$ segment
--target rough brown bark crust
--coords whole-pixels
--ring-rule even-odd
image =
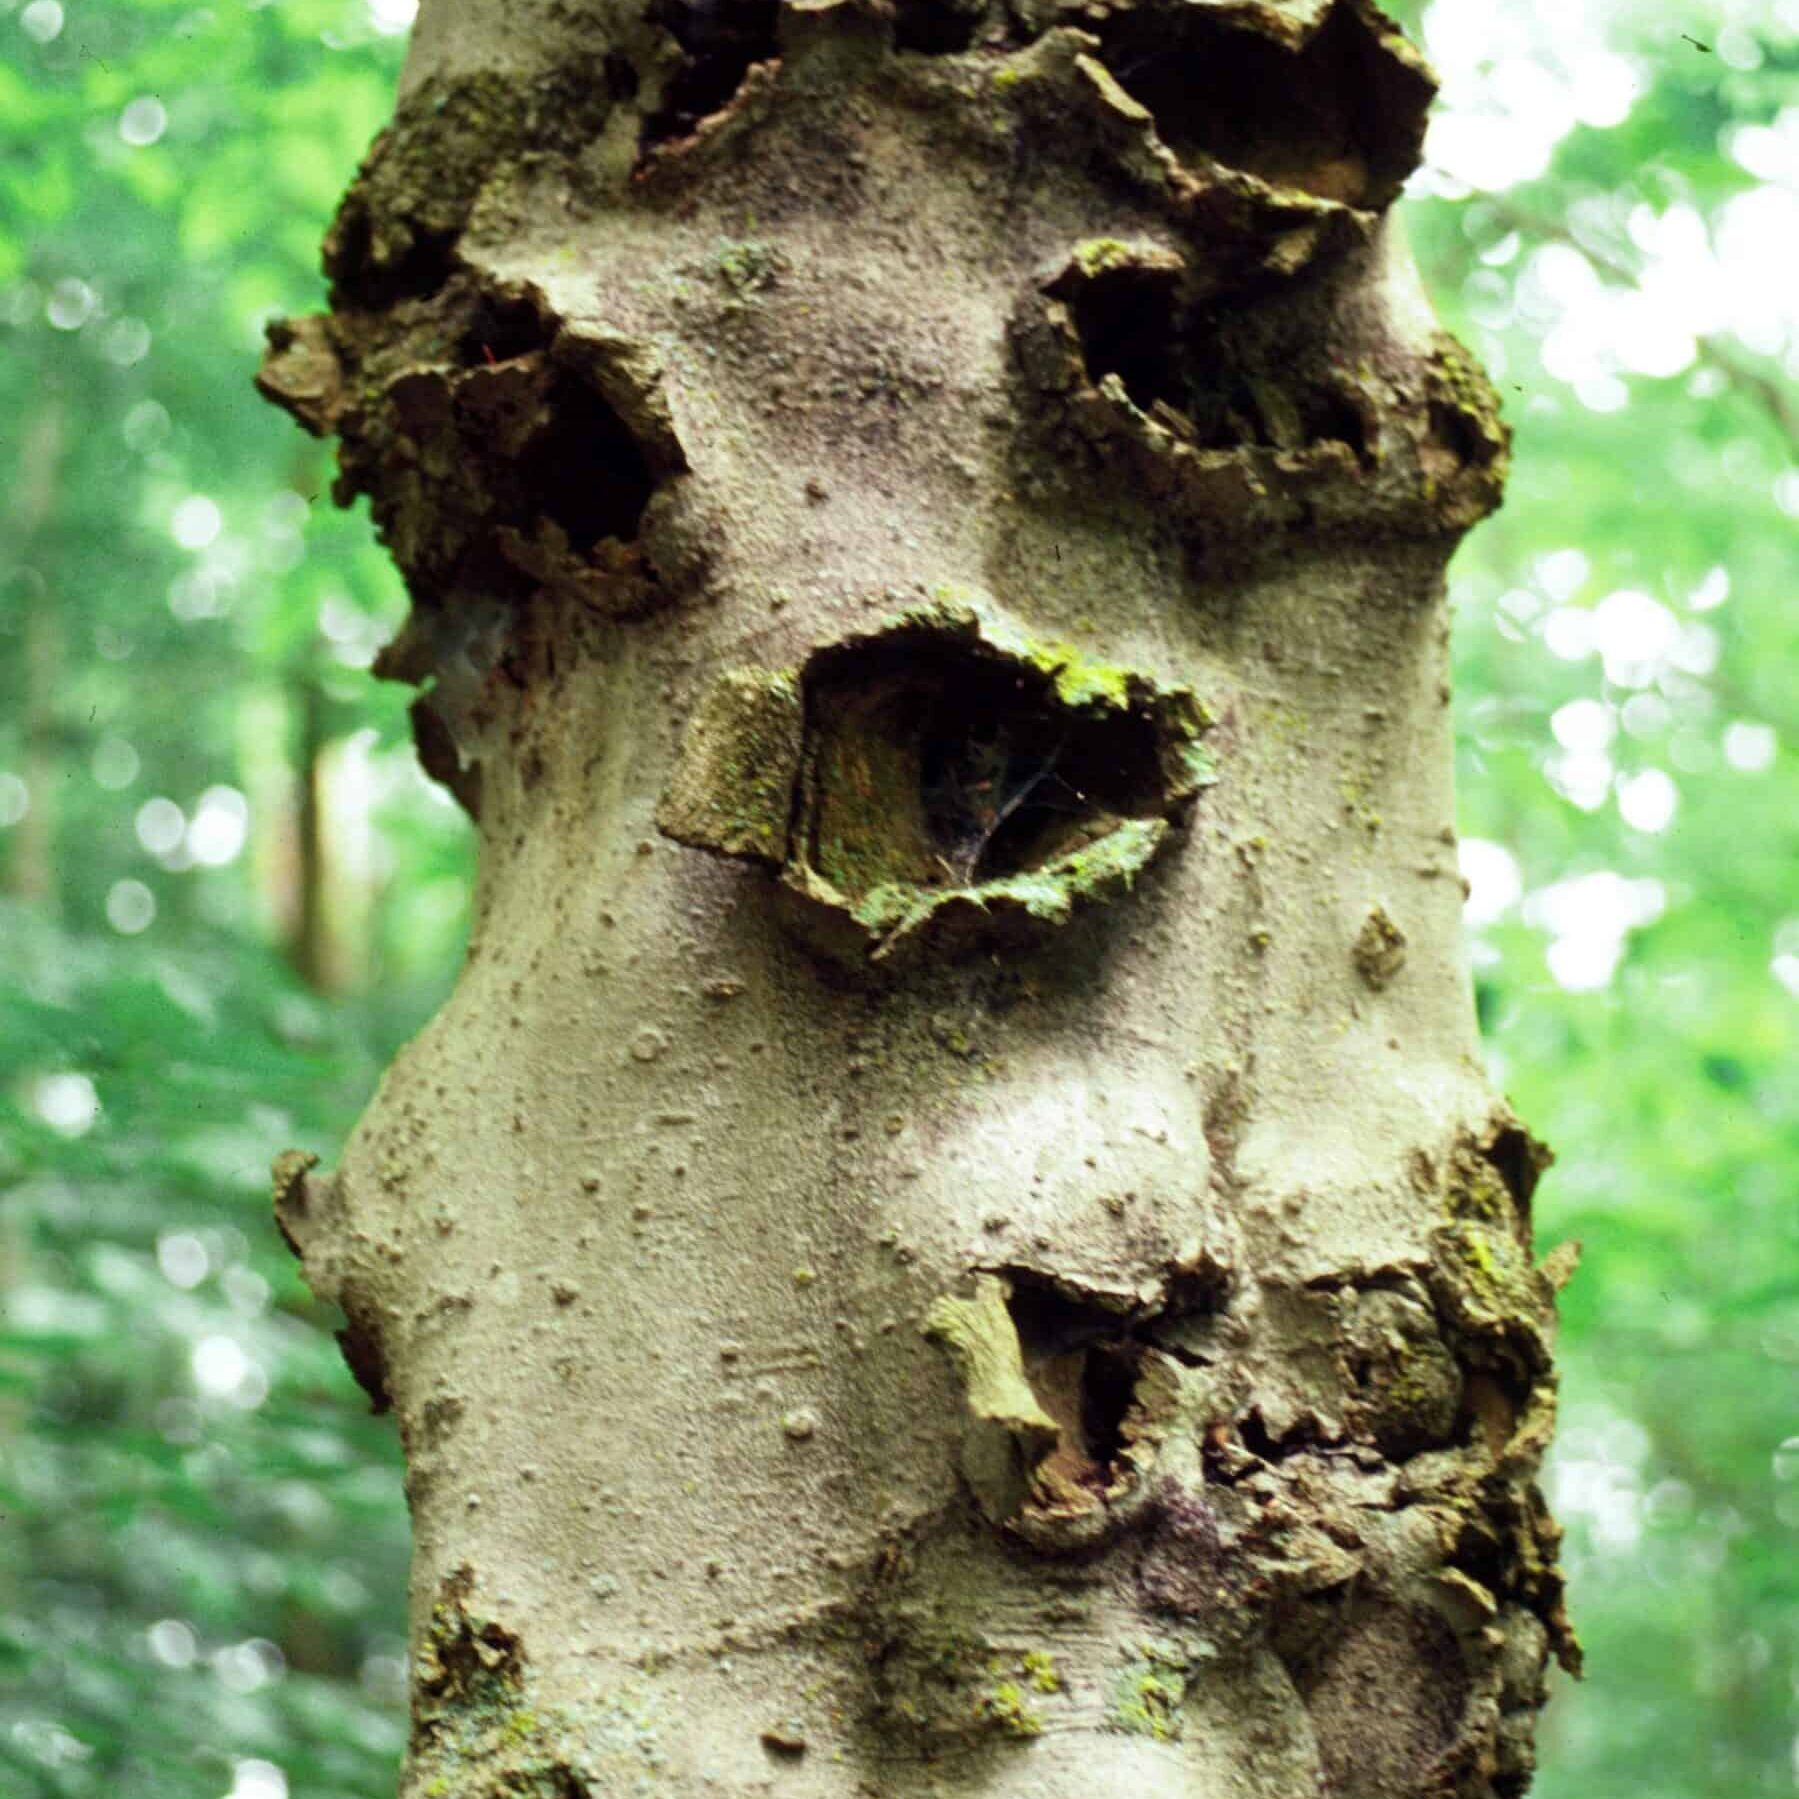
[[[283,1162],[277,1209],[316,1289],[344,1304],[358,1376],[401,1423],[415,1527],[414,1718],[406,1795],[705,1793],[1505,1799],[1526,1786],[1546,1656],[1575,1657],[1535,1472],[1553,1419],[1552,1275],[1531,1263],[1529,1200],[1546,1157],[1487,1088],[1476,1055],[1453,853],[1442,570],[1459,534],[1497,502],[1507,443],[1485,380],[1431,321],[1384,214],[1417,157],[1430,77],[1370,0],[1150,0],[1121,4],[425,0],[395,123],[373,149],[327,242],[333,312],[274,330],[263,389],[341,447],[340,496],[366,493],[415,601],[382,672],[417,683],[420,752],[481,827],[479,925],[456,995],[395,1066],[332,1175]]]

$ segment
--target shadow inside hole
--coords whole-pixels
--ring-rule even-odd
[[[700,121],[729,105],[753,63],[777,57],[776,25],[779,0],[653,0],[646,17],[670,32],[684,53],[683,61],[665,84],[659,109],[644,122],[643,141],[646,145],[690,134]]]
[[[326,272],[331,281],[333,306],[382,312],[408,301],[427,299],[441,292],[456,272],[456,231],[429,232],[415,229],[402,254],[382,260],[375,255],[372,223],[367,207],[350,200],[326,246]]]
[[[460,360],[469,365],[492,364],[509,361],[546,347],[553,330],[540,318],[537,308],[527,299],[484,294],[478,298],[459,342]]]
[[[1520,1207],[1527,1210],[1542,1173],[1550,1158],[1546,1148],[1535,1143],[1528,1132],[1519,1126],[1507,1125],[1499,1130],[1483,1153]]]
[[[544,402],[545,421],[527,442],[515,466],[516,483],[527,511],[551,519],[565,532],[571,551],[587,556],[603,538],[631,541],[638,535],[643,513],[656,483],[639,443],[612,408],[579,376],[559,371],[551,380]]]
[[[811,865],[852,899],[891,883],[940,888],[966,887],[1023,874],[1103,835],[1125,817],[1161,814],[1166,808],[1156,728],[1149,719],[1130,712],[1070,707],[1057,698],[1051,678],[1028,664],[901,633],[821,660],[807,684],[808,756],[801,839]]]
[[[1500,454],[1500,445],[1477,430],[1465,412],[1459,407],[1433,400],[1428,407],[1429,425],[1434,438],[1449,449],[1457,461],[1468,467],[1479,468],[1490,466]]]
[[[1414,152],[1418,107],[1405,105],[1405,73],[1348,6],[1340,6],[1300,51],[1289,51],[1259,32],[1205,16],[1200,9],[1186,6],[1168,9],[1131,9],[1103,34],[1102,59],[1127,91],[1150,111],[1161,140],[1183,161],[1209,159],[1271,182],[1356,206],[1391,193],[1409,172]]]
[[[1125,1446],[1125,1424],[1135,1400],[1143,1350],[1128,1338],[1129,1323],[1114,1311],[1079,1301],[1049,1282],[1016,1276],[1009,1307],[1018,1335],[1026,1377],[1041,1407],[1061,1429],[1062,1443],[1050,1458],[1052,1470],[1080,1484],[1102,1488],[1110,1483]]]
[[[1364,463],[1371,453],[1366,424],[1357,408],[1331,384],[1327,371],[1307,367],[1303,352],[1256,322],[1248,325],[1184,303],[1177,272],[1152,265],[1124,263],[1061,288],[1079,341],[1088,379],[1096,386],[1108,375],[1116,376],[1134,406],[1157,416],[1198,447],[1294,450],[1327,441],[1345,443]]]
[[[1163,268],[1128,265],[1094,275],[1070,295],[1069,305],[1082,346],[1089,378],[1096,384],[1108,374],[1117,374],[1132,402],[1146,412],[1158,401],[1182,408],[1187,387],[1180,368],[1185,359],[1179,339],[1177,273]]]
[[[983,0],[897,0],[893,19],[896,48],[930,54],[953,54],[970,48],[982,24],[986,9]]]

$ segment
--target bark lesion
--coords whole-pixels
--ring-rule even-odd
[[[679,52],[661,83],[659,101],[643,120],[639,141],[645,151],[689,136],[707,119],[728,108],[753,66],[774,60],[779,52],[776,31],[780,0],[652,0],[645,17],[671,37]]]
[[[1139,2],[1099,18],[1100,58],[1126,91],[1150,112],[1161,141],[1186,168],[1236,171],[1276,189],[1288,189],[1352,209],[1378,211],[1390,204],[1419,160],[1434,82],[1419,56],[1373,4],[1360,0],[1300,9],[1260,4],[1194,6],[1173,0]]]
[[[1057,1431],[1056,1444],[1035,1469],[1029,1508],[1013,1523],[1017,1533],[1038,1547],[1059,1547],[1088,1536],[1098,1519],[1123,1516],[1124,1504],[1139,1490],[1156,1454],[1176,1377],[1168,1356],[1137,1331],[1137,1320],[1083,1296],[1078,1287],[1020,1269],[1011,1275],[1009,1309],[1019,1337],[1026,1378]]]
[[[1208,261],[1168,239],[1082,239],[1024,302],[1012,321],[1022,414],[1036,425],[1024,454],[1053,460],[1072,481],[1087,483],[1096,469],[1117,487],[1173,516],[1185,533],[1211,543],[1266,541],[1271,532],[1301,528],[1353,537],[1456,535],[1499,503],[1510,440],[1491,387],[1455,341],[1440,332],[1421,356],[1371,338],[1365,353],[1341,341],[1342,271],[1296,279],[1249,308],[1223,302]]]
[[[386,315],[348,314],[275,326],[259,385],[311,430],[340,437],[339,504],[367,493],[380,530],[417,595],[437,600],[459,588],[486,594],[509,572],[534,584],[575,587],[596,601],[627,578],[646,506],[659,480],[684,468],[651,359],[614,339],[594,339],[559,319],[536,289],[496,287],[461,274],[429,301],[412,302]]]
[[[410,1735],[402,1791],[410,1799],[593,1799],[604,1790],[581,1747],[582,1735],[558,1712],[541,1704],[532,1693],[532,1672],[521,1635],[478,1604],[476,1570],[464,1563],[441,1581],[414,1660]],[[656,1750],[651,1736],[645,1765],[655,1766]]]
[[[1526,1207],[1549,1154],[1501,1108],[1484,1125],[1459,1131],[1442,1150],[1414,1157],[1414,1185],[1442,1216],[1428,1254],[1281,1288],[1262,1282],[1234,1309],[1247,1327],[1195,1368],[1176,1433],[1197,1433],[1199,1466],[1172,1457],[1126,1546],[1145,1614],[1202,1629],[1232,1666],[1274,1653],[1310,1714],[1330,1790],[1367,1799],[1431,1792],[1466,1799],[1514,1799],[1529,1784],[1532,1726],[1551,1654],[1577,1672],[1580,1653],[1565,1616],[1558,1536],[1535,1480],[1554,1422],[1553,1297],[1561,1263],[1532,1266]]]
[[[1303,318],[1292,318],[1293,308],[1258,308],[1253,317],[1209,304],[1186,256],[1159,245],[1099,239],[1082,242],[1042,291],[1064,309],[1052,322],[1074,340],[1088,385],[1163,424],[1177,438],[1199,449],[1310,452],[1365,468],[1375,460],[1377,424],[1366,396],[1312,343]],[[1282,310],[1289,314],[1289,330],[1279,330]]]
[[[1218,1316],[1228,1304],[1231,1277],[1216,1263],[1198,1252],[1169,1267],[1146,1289],[1014,1263],[983,1269],[974,1276],[971,1297],[944,1295],[928,1313],[924,1332],[948,1354],[963,1384],[968,1413],[963,1435],[962,1473],[985,1518],[1009,1540],[1050,1556],[1091,1551],[1129,1527],[1151,1501],[1151,1476],[1182,1405],[1184,1368],[1205,1364],[1182,1327]]]
[[[1520,1465],[1471,1461],[1468,1447],[1421,1448],[1415,1441],[1369,1446],[1360,1429],[1334,1443],[1311,1429],[1244,1454],[1222,1425],[1209,1434],[1203,1482],[1169,1478],[1160,1482],[1138,1538],[1133,1571],[1147,1617],[1203,1630],[1224,1669],[1276,1657],[1309,1713],[1330,1790],[1369,1799],[1435,1794],[1463,1799],[1511,1799],[1529,1779],[1531,1718],[1542,1701],[1544,1664],[1560,1629],[1554,1529]]]
[[[602,57],[577,60],[529,80],[495,71],[449,79],[432,76],[401,101],[392,122],[374,139],[324,241],[324,260],[334,311],[376,314],[437,295],[464,266],[458,247],[483,196],[521,157],[557,148],[577,151],[598,136],[617,100],[617,84]]]
[[[687,468],[654,349],[643,341],[564,320],[534,286],[497,284],[462,270],[429,297],[405,299],[380,312],[351,311],[273,324],[258,386],[315,434],[338,436],[340,470],[333,492],[340,505],[366,493],[378,528],[407,582],[414,604],[407,626],[375,663],[379,675],[428,686],[413,712],[423,765],[474,813],[479,810],[482,739],[534,677],[546,610],[597,620],[638,617],[671,596],[646,543],[653,504]]]
[[[1156,810],[1163,782],[1155,724],[1143,711],[1063,706],[1046,675],[1005,659],[967,655],[926,635],[895,634],[844,655],[816,658],[807,681],[811,753],[802,775],[802,851],[809,865],[856,902],[893,882],[926,889],[970,888],[1037,870],[1106,834],[1124,819]]]
[[[798,671],[732,670],[716,682],[695,711],[657,817],[660,829],[681,843],[762,862],[777,873],[786,914],[814,949],[855,966],[892,960],[900,950],[952,955],[983,947],[1026,946],[1069,919],[1079,905],[1124,891],[1161,851],[1214,771],[1201,741],[1210,720],[1195,696],[1056,644],[1039,644],[983,627],[976,612],[947,599],[883,630],[820,647]]]

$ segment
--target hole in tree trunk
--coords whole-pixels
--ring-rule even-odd
[[[1139,1366],[1139,1355],[1128,1346],[1095,1346],[1086,1352],[1081,1388],[1083,1430],[1095,1462],[1109,1471],[1124,1447],[1123,1425],[1135,1397],[1135,1384]]]
[[[985,18],[986,8],[983,0],[899,0],[895,15],[895,43],[898,48],[929,54],[952,54],[969,49]]]
[[[477,301],[459,342],[460,359],[471,366],[509,361],[546,347],[553,328],[547,326],[530,300],[483,293]]]
[[[1057,699],[1052,678],[1032,665],[951,646],[926,634],[906,632],[825,657],[808,683],[807,710],[812,742],[807,848],[812,866],[852,898],[892,881],[937,888],[972,886],[1032,870],[1112,827],[1121,817],[1160,812],[1165,805],[1157,730],[1150,719],[1134,711],[1074,709]]]
[[[753,63],[774,58],[778,53],[776,38],[777,0],[654,0],[646,17],[671,32],[684,54],[684,60],[665,84],[659,109],[645,121],[642,141],[646,145],[689,135],[701,120],[727,107]]]
[[[1182,161],[1211,161],[1351,206],[1386,205],[1416,164],[1423,111],[1430,97],[1429,80],[1382,41],[1355,6],[1341,3],[1304,46],[1294,51],[1260,30],[1230,23],[1194,5],[1131,8],[1101,28],[1103,60],[1127,91],[1152,113],[1158,135]]]
[[[1063,303],[1079,344],[1085,375],[1094,387],[1114,377],[1131,403],[1187,442],[1202,448],[1299,450],[1324,442],[1342,442],[1365,464],[1372,454],[1366,422],[1329,363],[1309,340],[1302,318],[1271,305],[1251,317],[1195,306],[1186,295],[1183,262],[1163,249],[1092,239],[1080,246],[1046,291]]]
[[[634,539],[655,483],[639,444],[614,411],[577,376],[560,372],[552,379],[544,401],[545,423],[528,441],[514,468],[522,502],[563,528],[573,553],[586,557],[603,538]]]
[[[1069,302],[1084,354],[1088,376],[1096,385],[1108,374],[1117,374],[1131,400],[1146,413],[1157,400],[1179,407],[1185,399],[1179,365],[1183,359],[1177,333],[1178,271],[1152,266],[1126,264],[1094,275],[1071,294]]]
[[[1514,1198],[1526,1212],[1542,1173],[1552,1159],[1552,1153],[1521,1126],[1510,1125],[1501,1127],[1483,1153]]]
[[[1040,1278],[1015,1272],[1009,1309],[1018,1332],[1025,1373],[1043,1409],[1062,1430],[1062,1442],[1047,1460],[1049,1474],[1102,1492],[1114,1482],[1125,1443],[1125,1423],[1135,1400],[1143,1350],[1129,1338],[1129,1321],[1114,1311],[1079,1300],[1062,1288]]]
[[[982,623],[982,618],[945,595],[876,632],[819,648],[795,671],[734,670],[716,680],[689,721],[680,759],[658,809],[658,827],[678,841],[778,868],[783,913],[819,952],[852,967],[925,951],[952,957],[978,949],[1029,948],[1088,906],[1121,898],[1168,844],[1215,769],[1201,738],[1212,721],[1196,695],[1133,670],[1089,660],[1067,644],[1037,642]]]
[[[614,101],[627,102],[634,99],[639,91],[640,81],[635,65],[622,53],[615,51],[606,53],[602,65],[609,94]]]

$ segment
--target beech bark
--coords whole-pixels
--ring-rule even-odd
[[[392,125],[373,148],[327,241],[331,313],[274,328],[262,387],[341,450],[340,498],[366,493],[414,602],[379,671],[416,684],[420,755],[478,820],[482,857],[474,940],[454,997],[391,1069],[333,1172],[294,1151],[276,1165],[277,1212],[317,1292],[343,1305],[351,1367],[403,1431],[414,1529],[413,1723],[404,1795],[782,1794],[807,1799],[1511,1796],[1526,1788],[1547,1657],[1576,1658],[1536,1471],[1553,1420],[1552,1265],[1533,1264],[1529,1203],[1547,1157],[1489,1087],[1478,1054],[1455,868],[1443,570],[1459,536],[1498,501],[1508,443],[1490,387],[1431,318],[1388,210],[1419,154],[1429,71],[1370,0],[702,0],[424,0]]]

